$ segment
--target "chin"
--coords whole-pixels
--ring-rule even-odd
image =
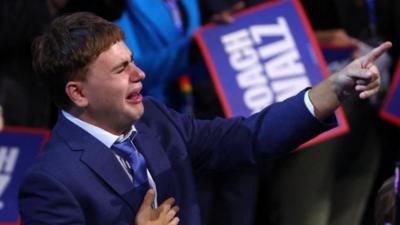
[[[143,116],[144,112],[144,108],[143,104],[140,104],[140,106],[138,105],[134,108],[132,113],[131,115],[132,120],[133,118],[133,122],[135,122],[140,119]]]

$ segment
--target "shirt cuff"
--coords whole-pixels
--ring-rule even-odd
[[[311,90],[307,90],[304,96],[304,101],[307,108],[311,114],[315,117],[315,114],[314,107],[311,101],[309,95],[309,91]]]

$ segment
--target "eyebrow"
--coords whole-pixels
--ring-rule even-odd
[[[120,63],[116,66],[111,69],[111,72],[115,72],[121,68],[126,67],[133,59],[133,54],[130,54],[129,60],[125,60]]]

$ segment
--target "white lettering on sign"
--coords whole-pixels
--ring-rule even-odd
[[[229,57],[229,62],[231,66],[237,73],[235,78],[239,87],[244,90],[243,101],[252,113],[258,112],[275,101],[281,101],[296,94],[305,87],[310,86],[310,82],[306,74],[305,66],[301,61],[300,55],[288,25],[284,17],[277,17],[277,24],[269,24],[253,25],[248,28],[235,31],[222,36],[221,41],[224,46],[225,51]]]
[[[12,176],[12,172],[14,171],[15,167],[18,157],[19,153],[19,149],[16,147],[6,147],[2,146],[1,148],[0,146],[0,210],[4,209],[4,204],[1,200],[5,191],[9,184],[11,180]]]

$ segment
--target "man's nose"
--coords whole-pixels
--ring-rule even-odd
[[[141,81],[145,79],[145,75],[144,71],[141,70],[138,66],[133,63],[131,63],[130,78],[132,82],[136,82]]]

